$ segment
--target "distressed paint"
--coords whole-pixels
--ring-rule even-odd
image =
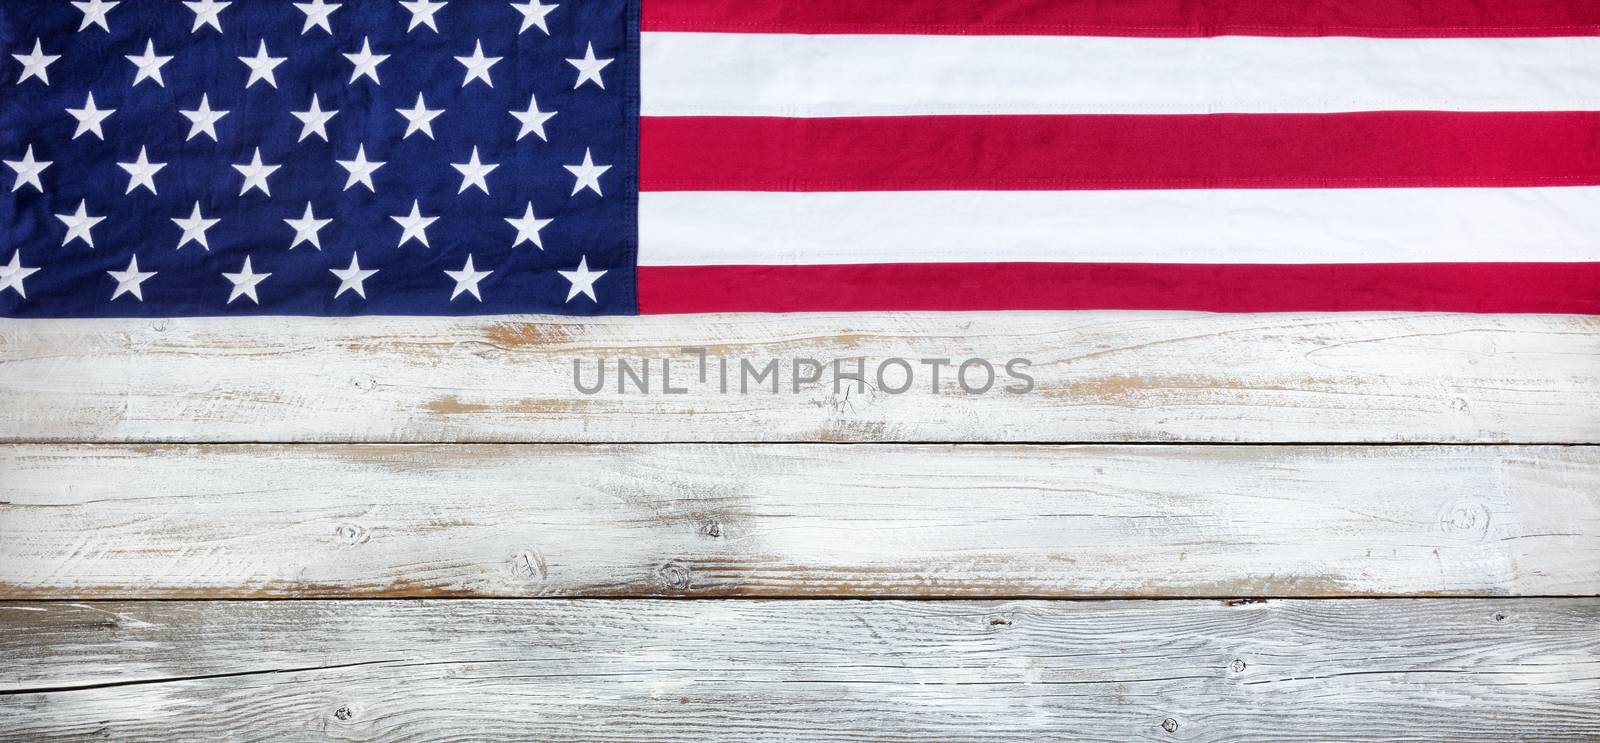
[[[1600,595],[1600,447],[1085,445],[650,445],[13,445],[0,451],[0,591],[13,598],[179,598],[525,596],[817,596],[994,597],[1469,595]]]
[[[902,741],[1353,740],[1582,740],[1600,737],[1600,599],[1430,600],[1008,602],[786,601],[380,601],[48,603],[0,605],[0,713],[8,736],[31,740],[97,737],[134,741],[224,737],[256,739],[707,741],[788,740]]]
[[[206,318],[175,320],[12,321],[0,323],[0,441],[396,442],[913,441],[1127,442],[1418,442],[1600,443],[1600,317],[1370,314],[1211,315],[1194,313],[1083,313],[724,315],[597,319],[521,318]],[[905,394],[805,386],[801,392],[726,394],[699,384],[680,394],[619,394],[613,386],[590,396],[574,390],[573,361],[679,358],[683,347],[703,347],[713,356],[765,359],[936,358],[1032,359],[1033,394],[966,394],[947,381],[940,395],[918,385]]]
[[[452,739],[982,741],[1094,740],[1585,739],[1600,737],[1600,602],[1600,507],[1596,449],[1560,446],[1062,446],[655,444],[650,442],[1320,442],[1552,444],[1600,442],[1600,319],[1579,317],[1362,314],[999,313],[739,316],[610,319],[436,318],[0,322],[0,441],[35,442],[0,449],[0,713],[0,739]],[[572,361],[680,358],[684,346],[748,358],[1032,358],[1037,390],[1027,395],[827,390],[725,396],[702,386],[680,395],[574,391]],[[1230,601],[740,601],[452,600],[445,597],[1241,597]],[[306,598],[429,598],[433,600],[82,602],[106,598]],[[357,442],[640,442],[636,445],[303,445]],[[1259,597],[1480,596],[1474,599],[1283,600]]]

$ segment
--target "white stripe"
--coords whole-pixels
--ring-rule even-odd
[[[1600,187],[1563,188],[1269,189],[1252,190],[962,191],[814,193],[762,192],[641,192],[639,206],[639,265],[836,264],[914,262],[1361,263],[1450,262],[1600,262]]]
[[[968,114],[1162,113],[1310,113],[1377,110],[1535,111],[1600,109],[1600,37],[1431,39],[1218,37],[1181,39],[1072,37],[719,34],[650,32],[642,35],[642,111],[643,115],[826,116]]]

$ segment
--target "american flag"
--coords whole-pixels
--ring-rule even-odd
[[[881,0],[5,0],[0,5],[0,156],[11,179],[0,205],[0,315],[19,317],[562,313],[571,314],[932,309],[1394,310],[1600,313],[1600,2],[1566,0]]]

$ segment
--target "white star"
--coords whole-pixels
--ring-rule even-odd
[[[548,36],[550,32],[546,24],[546,16],[560,5],[556,4],[544,5],[535,0],[530,0],[523,4],[511,3],[512,7],[523,14],[524,18],[519,34],[533,27],[537,27]]]
[[[597,86],[603,89],[605,87],[601,74],[601,70],[610,64],[614,60],[610,58],[604,59],[597,59],[594,54],[592,42],[589,42],[585,57],[580,59],[566,59],[578,70],[578,77],[573,89],[580,87],[584,82],[592,80]]]
[[[90,131],[104,141],[104,133],[101,125],[105,118],[116,112],[114,109],[97,109],[92,92],[88,94],[84,109],[65,109],[68,113],[76,119],[78,123],[73,140]]]
[[[397,247],[403,247],[408,240],[415,239],[422,243],[425,247],[430,248],[425,231],[439,217],[421,217],[418,201],[414,200],[413,207],[409,215],[403,216],[391,216],[393,220],[402,226],[403,232]]]
[[[284,61],[287,57],[272,57],[268,55],[268,51],[263,38],[259,43],[258,52],[255,57],[237,57],[241,61],[251,68],[251,72],[246,85],[247,89],[259,80],[267,82],[273,88],[277,87],[275,78],[274,69]]]
[[[301,121],[303,125],[302,131],[297,141],[302,141],[313,133],[328,141],[328,136],[326,128],[328,122],[339,111],[335,110],[323,111],[320,107],[318,96],[314,93],[311,107],[307,111],[297,112],[291,111],[291,114]]]
[[[16,193],[24,184],[33,186],[36,191],[43,192],[40,176],[41,172],[52,165],[54,161],[40,161],[35,159],[32,145],[29,145],[22,161],[4,161],[5,165],[12,169],[17,175],[11,191]]]
[[[541,250],[543,250],[540,234],[540,230],[551,223],[554,219],[540,219],[535,216],[531,202],[529,202],[523,216],[519,218],[506,218],[506,221],[517,229],[517,235],[513,243],[513,249],[525,241],[532,243]]]
[[[39,270],[37,267],[25,267],[20,264],[20,250],[15,250],[8,265],[0,265],[0,293],[7,289],[14,289],[21,297],[26,298],[23,280]]]
[[[203,94],[201,103],[198,109],[192,110],[181,110],[180,113],[191,121],[191,127],[185,141],[192,139],[199,134],[204,133],[211,137],[213,141],[217,142],[217,133],[215,127],[216,122],[228,114],[228,110],[214,111],[210,108],[207,94]]]
[[[110,32],[106,13],[118,5],[116,1],[108,2],[104,0],[76,0],[71,4],[84,15],[78,31],[86,30],[90,25],[98,25],[105,31]]]
[[[570,165],[562,166],[576,177],[576,182],[570,195],[575,195],[586,188],[591,189],[598,195],[603,196],[598,178],[612,167],[608,165],[597,165],[593,162],[590,150],[586,149],[584,160],[580,165]]]
[[[276,165],[263,165],[259,146],[254,151],[253,161],[248,164],[236,164],[232,166],[246,178],[240,192],[241,196],[253,188],[257,188],[270,197],[270,191],[268,187],[267,178],[282,166]]]
[[[335,162],[350,172],[343,190],[348,190],[356,184],[360,183],[367,187],[371,192],[375,192],[372,174],[386,163],[381,161],[368,161],[364,152],[364,145],[360,145],[355,160]]]
[[[542,141],[548,141],[544,128],[544,123],[557,114],[557,111],[543,112],[538,110],[535,96],[531,95],[528,109],[522,112],[514,111],[509,113],[523,125],[516,138],[518,142],[529,133],[535,133]]]
[[[232,3],[228,2],[220,2],[216,0],[185,0],[184,5],[196,14],[191,33],[196,32],[204,25],[209,25],[219,32],[223,31],[218,14]]]
[[[462,193],[470,187],[476,187],[485,194],[489,193],[486,181],[486,176],[497,168],[499,164],[483,164],[479,158],[478,148],[474,146],[468,163],[450,164],[462,174],[462,182],[457,194]]]
[[[493,271],[476,271],[473,262],[473,256],[469,254],[462,269],[458,271],[443,271],[456,283],[450,299],[453,300],[463,293],[470,293],[475,298],[482,301],[479,291],[478,283],[493,273]]]
[[[342,55],[355,65],[353,72],[347,84],[352,84],[363,75],[369,76],[375,84],[382,84],[378,76],[377,65],[389,58],[390,55],[375,55],[371,53],[369,38],[364,37],[362,50],[358,54],[346,53]]]
[[[357,254],[353,253],[349,267],[342,269],[329,269],[341,282],[335,294],[335,300],[344,293],[352,290],[361,298],[365,300],[364,281],[380,271],[376,269],[364,270],[360,267]]]
[[[326,219],[318,219],[313,215],[312,205],[308,202],[303,216],[298,219],[291,218],[283,220],[295,230],[295,236],[290,248],[292,250],[303,242],[309,242],[320,252],[319,230],[334,221],[330,218]]]
[[[271,275],[271,273],[254,273],[251,263],[251,257],[247,255],[240,272],[235,273],[223,272],[222,276],[232,283],[233,287],[227,303],[230,304],[242,296],[248,296],[254,303],[259,304],[256,287]]]
[[[475,79],[480,79],[492,88],[493,84],[489,74],[489,68],[500,61],[503,57],[484,57],[482,49],[481,40],[476,42],[473,55],[469,57],[457,56],[456,60],[467,68],[467,72],[462,84],[463,88]]]
[[[147,45],[143,55],[125,55],[127,59],[137,66],[136,75],[131,86],[136,86],[144,80],[149,79],[164,87],[164,81],[162,77],[161,68],[173,59],[173,56],[159,56],[154,53],[153,40],[147,40]]]
[[[419,92],[415,108],[411,109],[395,109],[407,119],[408,124],[403,139],[416,132],[421,132],[431,139],[435,137],[431,128],[431,121],[445,111],[445,109],[431,110],[426,108],[423,95]]]
[[[342,6],[338,3],[329,4],[322,0],[314,0],[308,3],[294,3],[295,7],[307,16],[302,31],[303,35],[315,27],[321,27],[331,35],[332,31],[329,16]]]
[[[148,272],[140,272],[136,256],[130,256],[130,261],[126,270],[122,271],[106,271],[117,282],[117,286],[111,298],[113,301],[125,294],[130,294],[142,302],[142,296],[141,283],[159,273],[154,271]]]
[[[202,216],[198,202],[196,200],[191,216],[187,218],[173,218],[172,220],[184,231],[176,248],[180,249],[189,242],[193,241],[209,252],[206,230],[218,223],[219,219],[207,219]]]
[[[32,77],[37,77],[44,85],[49,85],[47,67],[51,64],[60,59],[60,55],[45,55],[42,51],[41,41],[36,38],[36,42],[32,52],[28,54],[12,54],[13,58],[23,64],[24,68],[17,82],[21,83]]]
[[[146,148],[142,146],[137,161],[130,163],[119,163],[117,165],[129,173],[129,183],[125,194],[130,193],[137,187],[145,187],[153,194],[157,193],[153,176],[167,165],[163,163],[152,163],[148,160]]]
[[[412,15],[408,27],[408,32],[420,25],[426,25],[435,32],[439,30],[433,17],[435,13],[447,4],[442,0],[401,0],[400,4]]]
[[[565,301],[569,302],[580,294],[586,295],[593,301],[598,302],[594,288],[594,283],[608,272],[607,270],[595,271],[590,271],[587,265],[587,258],[583,256],[577,269],[572,271],[557,271],[560,275],[571,283],[570,289]]]
[[[73,240],[81,238],[90,248],[94,247],[91,231],[92,228],[105,219],[105,217],[90,217],[86,211],[86,201],[81,201],[76,213],[71,215],[54,215],[68,227],[68,232],[61,245],[65,246]]]

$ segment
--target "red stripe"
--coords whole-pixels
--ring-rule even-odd
[[[1146,37],[1199,37],[1223,35],[1288,36],[1444,37],[1578,36],[1600,34],[1600,4],[1589,0],[643,0],[641,30],[752,33],[1035,35],[1080,35]]]
[[[1230,312],[1305,311],[1419,311],[1600,314],[1600,263],[1244,265],[1027,263],[981,264],[884,264],[852,265],[640,267],[638,271],[639,308],[645,314],[726,312],[1152,309]]]
[[[641,122],[639,189],[646,191],[723,190],[776,191],[978,190],[1513,186],[1600,185],[1600,112],[1450,112],[1390,111],[1336,114],[949,116],[833,118],[721,117],[644,117]]]

